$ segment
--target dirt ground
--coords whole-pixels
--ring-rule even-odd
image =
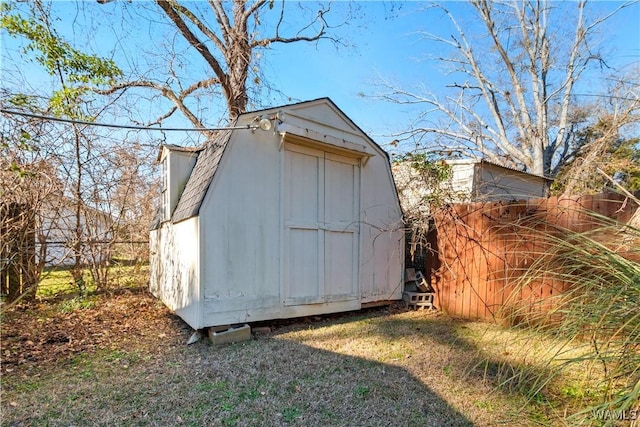
[[[4,374],[37,369],[53,364],[61,365],[79,355],[107,349],[132,347],[139,351],[153,352],[161,347],[166,352],[168,347],[183,346],[194,331],[148,291],[141,289],[136,291],[127,290],[114,295],[102,295],[95,298],[89,309],[77,308],[70,312],[61,309],[65,302],[19,305],[3,311],[1,326],[1,363],[0,371]],[[365,314],[378,315],[405,311],[403,303],[396,303],[390,306],[373,308],[362,311],[256,323],[255,327],[266,327],[274,333],[324,320],[332,320]]]
[[[145,290],[93,297],[83,300],[19,306],[3,310],[1,330],[2,426],[67,425],[320,426],[388,425],[487,426],[516,422],[520,425],[552,424],[563,415],[552,405],[529,405],[521,392],[506,393],[495,390],[498,378],[487,370],[491,365],[476,362],[492,345],[495,363],[507,353],[502,347],[514,344],[512,335],[494,344],[486,336],[487,324],[461,321],[437,314],[407,311],[401,304],[356,312],[253,324],[267,330],[252,340],[217,348],[203,340],[191,346],[185,345],[193,330]]]
[[[79,354],[85,354],[105,349],[128,346],[152,351],[159,346],[182,345],[185,337],[190,333],[189,327],[173,314],[160,302],[143,289],[139,291],[126,291],[118,295],[102,295],[93,300],[92,307],[84,309],[79,308],[72,311],[60,310],[61,304],[25,304],[3,311],[1,329],[2,375],[18,371],[36,370],[51,364],[61,365]]]

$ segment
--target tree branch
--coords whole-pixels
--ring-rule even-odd
[[[216,34],[212,31],[197,17],[188,9],[176,2],[174,5],[175,10],[180,14],[185,16],[191,22],[208,38],[217,46],[220,51],[224,51],[226,49],[226,45],[220,40]],[[223,31],[223,34],[229,34],[226,30],[226,25],[228,25],[228,19],[226,23],[224,21],[218,20],[220,26]],[[225,43],[229,43],[228,37],[225,37]],[[216,19],[220,16],[216,13]],[[191,41],[187,39],[192,45]],[[223,12],[223,16],[226,17]]]
[[[284,10],[285,0],[282,1],[282,6],[279,20],[276,26],[275,36],[263,39],[256,39],[251,44],[252,47],[265,47],[272,43],[281,43],[285,44],[299,42],[303,41],[307,42],[318,41],[326,35],[325,29],[327,28],[327,24],[323,16],[330,11],[330,6],[326,9],[322,9],[317,12],[317,17],[314,22],[320,22],[321,26],[319,30],[314,35],[306,36],[299,35],[291,37],[284,37],[280,35],[280,26],[284,18]],[[297,32],[300,34],[308,28],[314,23],[312,22]]]
[[[156,0],[157,3],[182,34],[190,45],[194,47],[199,54],[200,54],[213,70],[221,85],[226,97],[230,97],[232,92],[229,86],[229,80],[228,76],[223,69],[218,61],[204,44],[193,34],[184,21],[176,11],[173,6],[175,2],[164,0]]]

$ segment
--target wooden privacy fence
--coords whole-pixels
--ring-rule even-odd
[[[9,203],[0,203],[0,294],[7,297],[8,301],[12,301],[16,299],[23,293],[35,285],[35,243],[36,239],[35,218],[35,213],[27,204]]]
[[[560,233],[589,231],[598,227],[597,214],[626,223],[632,216],[637,206],[623,196],[612,193],[566,198],[555,197],[515,202],[482,202],[447,206],[434,215],[435,226],[428,237],[432,250],[424,265],[436,294],[435,303],[437,308],[450,314],[466,318],[493,319],[500,315],[506,301],[518,301],[527,305],[528,310],[548,310],[551,299],[547,298],[563,291],[569,283],[542,277],[524,287],[517,287],[516,283],[522,275],[549,247],[549,235],[562,237]]]

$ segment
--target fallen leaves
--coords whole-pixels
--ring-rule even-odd
[[[58,364],[72,358],[76,355],[101,349],[125,346],[156,346],[169,339],[182,336],[176,333],[176,329],[184,329],[185,325],[151,295],[145,292],[138,292],[114,296],[102,295],[97,297],[97,302],[93,308],[80,309],[67,313],[56,310],[55,304],[35,304],[17,309],[3,311],[2,330],[2,373],[12,373],[18,369],[38,367],[53,363]]]

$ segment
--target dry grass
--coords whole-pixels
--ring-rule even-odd
[[[458,321],[442,315],[399,311],[393,313],[380,309],[354,314],[302,320],[296,323],[276,323],[272,334],[247,342],[216,348],[204,342],[185,347],[190,330],[158,305],[154,315],[149,310],[157,305],[147,294],[133,294],[118,303],[145,307],[144,316],[154,319],[146,328],[144,319],[128,319],[132,325],[141,325],[134,331],[123,329],[121,338],[59,359],[58,364],[49,360],[32,364],[27,360],[2,372],[2,425],[97,425],[328,426],[519,425],[564,424],[560,403],[542,399],[532,401],[527,399],[527,382],[521,378],[516,387],[496,389],[497,383],[505,379],[505,367],[529,362],[533,373],[543,369],[517,351],[518,333],[481,323]],[[98,311],[107,304],[100,302],[82,312]],[[20,318],[9,313],[6,321],[15,322]]]

